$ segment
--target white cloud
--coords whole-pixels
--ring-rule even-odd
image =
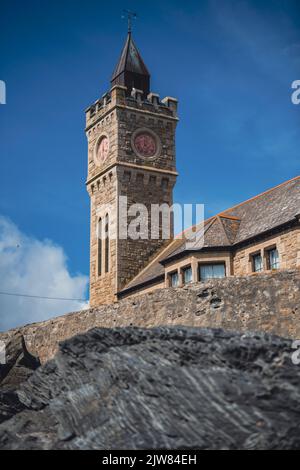
[[[15,224],[6,217],[0,216],[0,291],[4,292],[73,299],[84,299],[88,282],[88,277],[80,274],[72,276],[68,270],[66,256],[62,248],[49,240],[40,241],[21,232]],[[0,332],[13,327],[46,319],[69,312],[79,310],[87,307],[87,302],[77,301],[48,300],[0,295]]]

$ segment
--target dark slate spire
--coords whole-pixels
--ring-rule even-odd
[[[127,87],[127,95],[131,95],[132,87],[143,91],[146,98],[150,91],[150,74],[132,38],[131,32],[129,30],[127,37],[121,56],[112,76],[111,83],[112,87],[116,85],[121,85]]]

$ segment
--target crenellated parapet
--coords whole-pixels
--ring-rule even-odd
[[[160,100],[160,96],[157,94],[152,92],[148,94],[147,98],[144,98],[144,94],[142,90],[133,88],[129,97],[127,94],[127,88],[120,85],[115,85],[110,91],[106,93],[86,110],[86,128],[88,129],[112,111],[116,107],[132,108],[134,110],[146,112],[156,115],[160,115],[178,120],[177,115],[178,99],[171,97],[166,97]]]

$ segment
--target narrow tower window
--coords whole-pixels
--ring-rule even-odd
[[[105,272],[108,273],[109,271],[109,251],[110,247],[109,232],[109,216],[110,215],[106,214],[105,219]]]
[[[98,221],[98,231],[97,235],[98,239],[98,276],[101,276],[102,274],[102,220],[101,217]]]

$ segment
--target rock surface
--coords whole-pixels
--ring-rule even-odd
[[[0,423],[10,418],[18,412],[25,408],[24,406],[20,401],[16,392],[17,388],[30,377],[30,376],[40,365],[40,361],[29,353],[26,348],[23,336],[19,334],[15,334],[10,339],[6,345],[5,364],[0,364]]]
[[[263,334],[247,333],[243,335],[216,330],[176,327],[150,329],[96,329],[60,344],[59,352],[54,359],[38,369],[19,389],[18,396],[24,410],[0,425],[0,449],[300,449],[299,423],[300,419],[300,367],[291,363],[291,341]]]
[[[6,345],[5,358],[5,364],[0,364],[0,383],[1,389],[12,390],[16,389],[21,383],[27,380],[34,370],[36,370],[40,365],[40,361],[28,352],[25,344],[24,337],[20,334],[14,334]]]

